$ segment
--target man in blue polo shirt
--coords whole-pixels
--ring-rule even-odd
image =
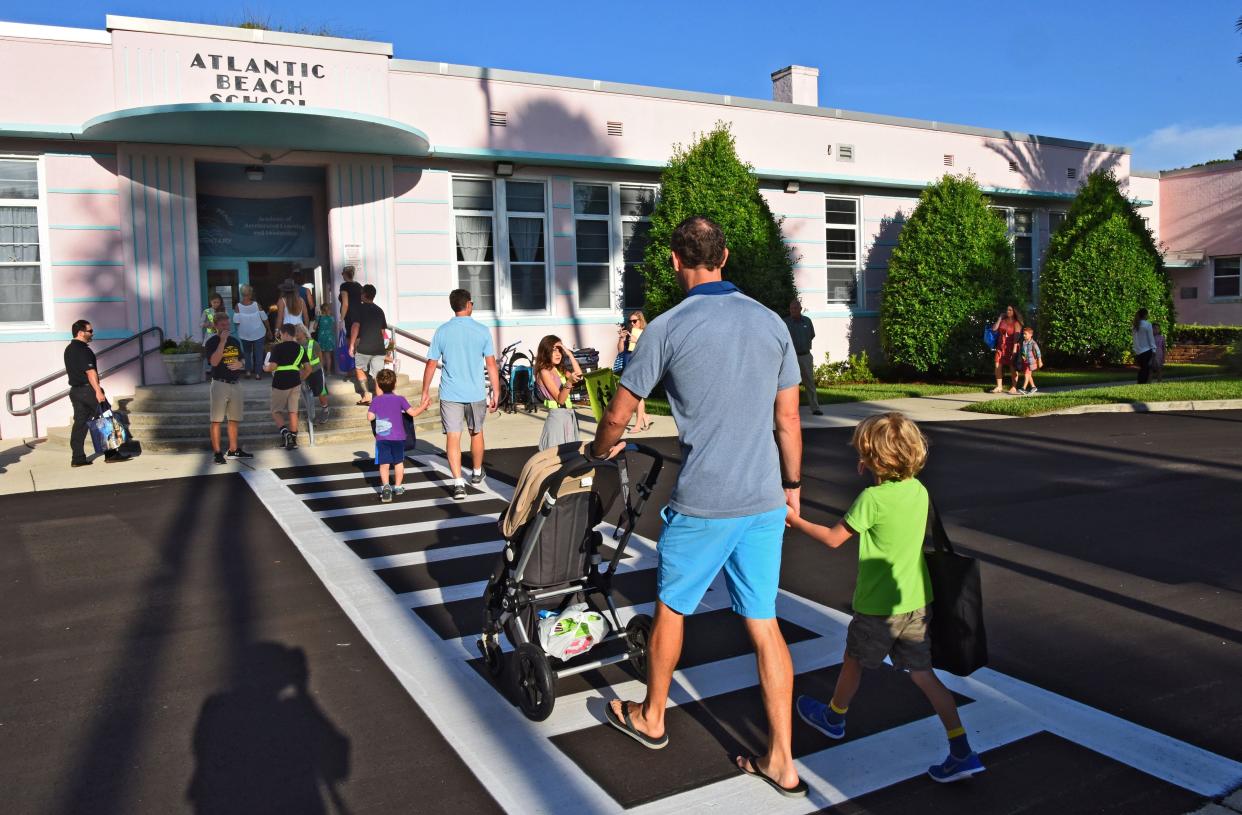
[[[612,701],[606,712],[608,722],[647,747],[657,749],[667,745],[664,718],[670,682],[681,652],[685,615],[694,612],[719,571],[724,570],[734,611],[743,617],[757,655],[764,702],[770,729],[768,754],[736,757],[737,769],[763,780],[787,797],[807,794],[791,755],[792,662],[775,616],[786,505],[798,508],[800,497],[801,434],[798,410],[800,373],[789,331],[777,315],[720,278],[729,254],[721,228],[704,216],[683,220],[671,236],[672,264],[687,295],[683,302],[649,323],[599,427],[591,452],[596,458],[616,453],[626,425],[640,401],[662,380],[679,432],[683,466],[663,514],[664,525],[658,546],[658,599],[648,655],[647,698],[642,702]]]
[[[431,399],[430,387],[438,366],[442,363],[439,395],[442,426],[446,436],[446,454],[454,480],[453,499],[465,500],[466,493],[461,471],[461,434],[464,429],[469,431],[474,471],[471,478],[471,484],[480,485],[484,478],[483,462],[484,450],[483,423],[487,411],[494,412],[499,391],[499,380],[491,332],[472,318],[473,304],[470,291],[456,288],[448,297],[455,317],[438,327],[431,342],[422,384],[422,409],[429,407]],[[492,396],[488,400],[484,378],[484,366],[491,384]]]

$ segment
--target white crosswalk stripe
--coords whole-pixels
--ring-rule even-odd
[[[635,812],[639,813],[744,812],[810,813],[923,774],[930,758],[944,752],[944,730],[929,710],[907,723],[798,758],[798,771],[813,791],[806,800],[781,799],[765,786],[741,774],[626,809],[549,739],[600,726],[607,699],[641,699],[645,685],[633,679],[561,695],[547,721],[530,723],[468,663],[478,658],[476,631],[464,630],[441,638],[420,615],[442,605],[482,598],[485,574],[470,580],[466,563],[452,572],[458,582],[397,593],[380,580],[380,572],[423,568],[497,553],[505,546],[495,528],[499,512],[392,524],[390,512],[429,510],[460,503],[446,497],[418,498],[424,487],[441,489],[450,475],[441,461],[421,459],[406,470],[432,474],[433,480],[407,485],[408,494],[393,503],[312,512],[305,502],[326,498],[348,498],[375,492],[360,473],[303,476],[282,480],[265,471],[246,475],[247,480],[381,657],[497,800],[508,812]],[[1242,765],[985,668],[967,679],[941,674],[947,686],[972,700],[962,710],[973,747],[982,752],[1046,730],[1201,795],[1216,795],[1242,780]],[[796,674],[830,669],[840,661],[850,615],[782,590],[777,603],[778,617],[812,635],[790,644]],[[758,685],[754,656],[748,652],[682,668],[673,675],[669,710],[752,688]],[[464,542],[364,558],[354,555],[348,544],[384,538],[384,546],[398,548],[401,537],[462,530],[487,523],[498,534],[492,540],[470,533]],[[617,574],[636,574],[656,568],[656,544],[636,534]],[[718,576],[695,615],[720,612],[731,606],[723,576]],[[464,503],[510,499],[512,488],[490,476]],[[366,519],[365,528],[333,533],[326,522],[345,517]],[[622,626],[637,614],[653,614],[653,601],[618,608]],[[325,490],[294,495],[289,485],[322,483]],[[600,527],[609,543],[613,527]]]

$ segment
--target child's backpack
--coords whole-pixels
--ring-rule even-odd
[[[987,348],[994,350],[996,347],[997,333],[992,326],[985,326],[983,333],[983,340]]]

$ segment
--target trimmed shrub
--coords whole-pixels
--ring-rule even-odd
[[[865,350],[857,354],[851,354],[845,361],[831,362],[829,353],[825,352],[824,356],[825,362],[814,369],[814,378],[817,386],[826,386],[840,384],[849,384],[872,383],[879,381],[871,370],[867,352]]]
[[[1094,364],[1121,363],[1131,346],[1131,323],[1138,308],[1148,308],[1151,322],[1159,324],[1166,335],[1176,335],[1171,283],[1151,234],[1134,207],[1121,192],[1116,177],[1109,171],[1095,171],[1086,179],[1073,202],[1061,227],[1052,236],[1045,258],[1040,281],[1040,345],[1054,361]]]
[[[1242,336],[1242,326],[1234,325],[1214,325],[1182,324],[1176,326],[1172,333],[1164,332],[1171,337],[1171,343],[1182,345],[1229,345]]]
[[[792,253],[782,238],[781,227],[760,192],[752,168],[737,157],[734,138],[725,124],[719,122],[715,128],[687,148],[676,145],[668,167],[662,172],[660,195],[651,219],[650,237],[641,268],[646,282],[644,312],[649,320],[678,304],[685,297],[671,265],[669,243],[672,232],[682,220],[693,215],[703,215],[715,221],[724,232],[730,254],[722,276],[750,296],[783,316],[795,294]]]
[[[1021,308],[1026,303],[1005,225],[988,208],[988,201],[972,177],[947,175],[922,192],[919,203],[906,222],[890,259],[888,277],[883,286],[880,316],[881,341],[889,361],[898,367],[940,374],[970,374],[990,365],[991,353],[982,342],[982,331],[1007,303]]]

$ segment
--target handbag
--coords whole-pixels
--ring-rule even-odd
[[[343,331],[339,333],[336,353],[337,371],[342,374],[351,372],[355,370],[355,364],[354,357],[349,354],[349,348],[348,339]]]
[[[996,349],[997,337],[997,333],[992,326],[985,326],[983,333],[983,340],[987,348],[994,350]]]
[[[984,625],[980,567],[977,559],[956,553],[945,531],[934,501],[929,500],[928,532],[934,548],[923,555],[931,578],[933,597],[930,630],[932,666],[960,676],[967,676],[988,663],[986,630]]]

